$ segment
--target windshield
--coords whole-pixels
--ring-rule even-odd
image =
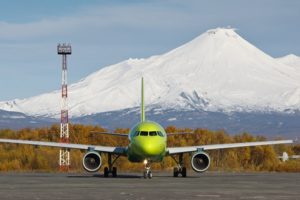
[[[139,136],[157,136],[164,137],[164,134],[160,131],[136,131],[133,135],[134,137]]]

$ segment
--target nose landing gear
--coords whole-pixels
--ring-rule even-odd
[[[143,177],[146,179],[147,178],[151,179],[152,177],[152,175],[150,163],[148,160],[144,160],[145,169],[143,173]]]

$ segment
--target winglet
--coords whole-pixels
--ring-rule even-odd
[[[145,115],[144,100],[144,83],[143,78],[142,76],[141,83],[141,122],[145,121]]]

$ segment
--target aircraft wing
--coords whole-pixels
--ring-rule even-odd
[[[108,135],[119,136],[128,137],[128,134],[120,133],[105,132],[99,132],[91,131],[91,133],[99,134]]]
[[[177,147],[169,147],[167,150],[167,151],[169,155],[176,154],[192,152],[194,152],[198,150],[204,150],[202,151],[209,150],[223,149],[232,148],[246,147],[255,146],[267,145],[282,144],[286,144],[293,143],[293,140],[279,140],[275,141],[269,141],[253,142],[237,143],[219,144],[202,145],[198,146]]]
[[[100,146],[94,145],[80,144],[62,143],[52,142],[36,141],[24,140],[4,139],[0,139],[0,143],[4,143],[23,144],[27,144],[37,146],[41,146],[54,147],[71,149],[90,150],[107,153],[112,153],[120,155],[126,155],[126,151],[127,151],[126,147],[118,147]]]
[[[176,133],[166,133],[168,137],[169,136],[182,135],[191,134],[195,134],[192,132],[180,132]]]
[[[300,155],[291,155],[290,158],[295,159],[299,159],[300,157]]]

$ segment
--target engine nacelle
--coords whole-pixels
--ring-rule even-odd
[[[94,151],[90,151],[85,154],[83,158],[83,167],[86,171],[91,172],[95,172],[99,170],[102,164],[102,160],[100,155],[99,153]]]
[[[191,161],[192,169],[197,172],[204,172],[209,168],[210,164],[210,158],[208,154],[204,152],[198,152],[196,153],[192,156]]]

